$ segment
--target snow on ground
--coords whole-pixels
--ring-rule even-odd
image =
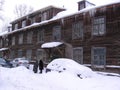
[[[43,72],[43,74],[35,73],[30,69],[26,69],[25,67],[21,66],[20,67],[12,68],[6,68],[0,67],[0,90],[120,90],[120,76],[119,74],[115,76],[107,76],[104,72],[103,74],[99,74],[96,72],[90,74],[95,74],[91,77],[83,78],[84,79],[78,78],[80,77],[74,75],[74,74],[66,72],[62,72],[60,73],[56,71],[49,72],[47,73]],[[77,66],[75,66],[79,69],[77,70],[81,70],[78,68],[82,67],[84,71],[85,70],[89,70],[85,67],[80,65],[79,67]],[[81,74],[84,73],[83,71]],[[71,64],[69,65],[74,65],[72,64]],[[69,72],[71,72],[70,69]]]

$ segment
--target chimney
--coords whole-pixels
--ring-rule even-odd
[[[78,4],[78,11],[88,7],[95,6],[95,4],[91,3],[86,0],[81,0],[83,1],[79,1]]]
[[[11,26],[8,26],[8,32],[11,32],[12,30]]]

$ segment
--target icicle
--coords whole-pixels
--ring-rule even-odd
[[[62,25],[64,25],[64,18],[62,18],[61,21]]]
[[[96,9],[93,9],[89,11],[90,17],[93,17],[96,12]]]

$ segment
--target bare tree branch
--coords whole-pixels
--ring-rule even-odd
[[[28,14],[33,11],[33,8],[30,6],[25,5],[27,4],[19,4],[21,5],[16,5],[14,10],[14,14],[15,13],[17,18],[21,17],[27,14]]]

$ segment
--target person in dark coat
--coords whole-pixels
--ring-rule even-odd
[[[43,61],[41,59],[39,62],[39,67],[40,73],[42,73],[43,67]]]
[[[38,61],[36,60],[34,64],[33,69],[34,73],[37,73],[38,69]]]

